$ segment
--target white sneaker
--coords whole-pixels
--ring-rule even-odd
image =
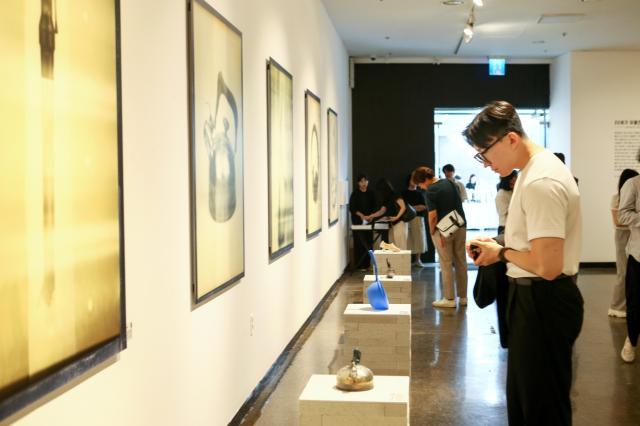
[[[458,297],[460,306],[467,306],[467,298],[465,297]]]
[[[454,308],[456,307],[456,303],[454,299],[450,299],[442,298],[444,299],[437,300],[431,303],[434,307],[445,308]]]
[[[630,363],[634,361],[635,359],[635,353],[636,349],[631,343],[628,337],[627,337],[621,352],[621,356],[624,362]]]
[[[419,259],[414,262],[413,261],[413,266],[420,267],[418,268],[423,268],[425,266]]]
[[[622,318],[626,318],[626,311],[617,310],[613,309],[608,309],[608,316],[613,317]]]

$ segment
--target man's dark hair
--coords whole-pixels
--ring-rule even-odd
[[[358,182],[363,179],[369,180],[367,175],[363,173],[361,173],[357,175],[357,179],[356,182]]]
[[[618,194],[619,194],[622,187],[627,180],[633,177],[638,176],[639,173],[635,170],[631,169],[624,169],[620,175],[618,185]]]
[[[413,179],[416,184],[420,184],[423,183],[428,180],[431,180],[435,175],[432,169],[428,167],[422,166],[414,170],[413,175]]]
[[[510,182],[512,178],[518,175],[518,171],[517,170],[513,170],[509,175],[502,177],[500,177],[500,180],[497,186],[497,190],[503,189],[509,191],[513,190],[510,186]]]
[[[451,172],[455,172],[455,169],[453,165],[451,164],[445,164],[442,169],[443,173]]]
[[[513,105],[505,101],[494,101],[486,106],[471,122],[462,133],[468,144],[485,150],[494,141],[509,132],[513,132],[522,137],[526,136],[519,117]]]

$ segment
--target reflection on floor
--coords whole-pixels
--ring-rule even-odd
[[[470,297],[468,308],[434,309],[430,303],[440,296],[435,268],[424,268],[413,272],[412,335],[412,364],[410,413],[412,425],[506,425],[505,381],[507,352],[500,348],[494,305],[480,311]],[[625,320],[607,318],[607,309],[615,276],[612,270],[582,272],[578,284],[585,300],[585,317],[582,332],[576,343],[574,361],[574,385],[572,391],[574,425],[639,425],[640,419],[640,362],[625,365],[618,356],[626,334]],[[343,331],[342,314],[347,304],[362,301],[362,274],[345,275],[337,296],[294,359],[266,404],[259,418],[245,423],[269,426],[296,425],[298,415],[297,400],[311,374],[330,374],[336,370],[335,354]],[[470,270],[470,293],[477,273]],[[362,361],[366,366],[366,353]]]

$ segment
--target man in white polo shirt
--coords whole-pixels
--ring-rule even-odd
[[[489,238],[471,240],[467,249],[470,256],[475,258],[476,265],[489,265],[499,261],[506,262],[509,281],[509,298],[507,314],[508,336],[507,406],[510,425],[571,425],[570,391],[572,372],[572,348],[582,326],[583,314],[583,300],[576,285],[581,241],[581,217],[579,191],[572,174],[553,153],[536,144],[526,136],[514,107],[506,101],[497,101],[488,105],[476,116],[463,133],[468,143],[478,151],[475,158],[501,176],[507,176],[514,168],[521,171],[514,188],[505,229],[505,246],[501,246]]]

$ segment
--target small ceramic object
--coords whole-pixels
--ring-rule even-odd
[[[395,274],[395,272],[391,265],[389,261],[389,259],[385,259],[387,264],[387,270],[386,277],[389,278],[393,278]]]
[[[347,391],[360,391],[369,390],[374,387],[374,379],[373,372],[368,368],[360,364],[361,353],[356,347],[353,352],[353,357],[350,365],[344,366],[337,372],[336,379],[336,388]]]

